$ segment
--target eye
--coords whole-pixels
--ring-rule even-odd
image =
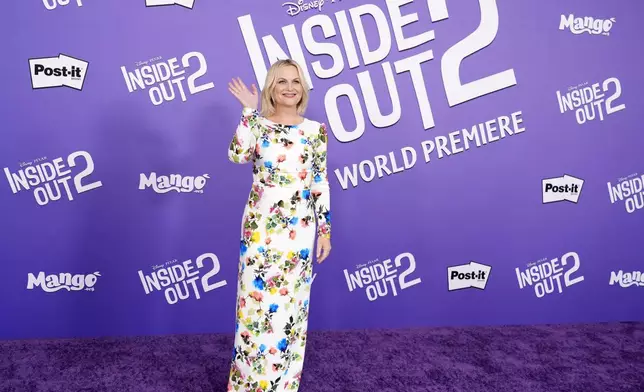
[[[279,80],[278,83],[281,84],[285,83],[285,80],[281,79],[283,80]]]

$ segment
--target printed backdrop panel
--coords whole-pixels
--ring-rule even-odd
[[[0,288],[0,339],[217,332],[233,333],[242,212],[250,191],[252,166],[229,162],[226,154],[243,109],[226,87],[233,76],[262,89],[268,66],[280,58],[293,58],[302,65],[312,89],[307,116],[329,126],[328,169],[331,188],[332,254],[323,264],[314,264],[310,319],[311,329],[587,322],[642,319],[644,200],[641,119],[642,63],[640,14],[644,13],[642,2],[463,0],[353,0],[273,1],[135,0],[124,1],[46,0],[7,3],[0,19],[13,39],[3,41],[3,85],[0,197],[3,221],[0,248],[3,282]]]

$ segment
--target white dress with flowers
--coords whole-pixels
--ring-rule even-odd
[[[241,228],[240,255],[238,274],[235,337],[228,387],[228,391],[260,392],[297,391],[300,384],[305,352],[315,235],[330,238],[331,221],[329,184],[327,174],[327,131],[325,125],[308,119],[298,125],[278,124],[260,116],[257,111],[244,107],[240,122],[229,146],[228,157],[233,163],[253,163],[253,179],[248,199],[244,209]]]

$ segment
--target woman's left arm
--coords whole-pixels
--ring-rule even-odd
[[[326,124],[320,124],[319,132],[313,143],[314,152],[312,170],[312,177],[311,193],[314,199],[317,224],[317,231],[318,237],[331,238],[331,221],[330,198],[330,189],[327,172],[327,152],[328,138]]]

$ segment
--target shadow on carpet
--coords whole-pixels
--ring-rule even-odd
[[[547,392],[562,391],[635,392],[644,391],[644,323],[607,323],[605,324],[404,329],[388,330],[361,330],[338,332],[310,332],[300,392],[409,392],[424,391],[457,392]],[[0,391],[5,392],[225,392],[231,356],[233,335],[208,334],[118,338],[0,341]]]

